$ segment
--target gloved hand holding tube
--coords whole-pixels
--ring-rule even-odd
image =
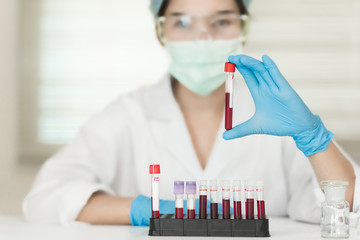
[[[229,62],[234,63],[244,78],[254,101],[256,110],[252,118],[228,131],[224,132],[223,138],[227,140],[242,137],[253,134],[264,134],[280,136],[292,136],[298,148],[307,156],[326,150],[334,134],[327,130],[323,124],[319,116],[313,114],[294,90],[282,75],[274,62],[266,54],[262,58],[263,62],[245,55],[229,56]]]

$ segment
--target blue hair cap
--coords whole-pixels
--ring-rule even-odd
[[[163,0],[150,0],[150,10],[152,13],[155,19],[156,18],[157,18],[158,11],[159,11],[162,4]],[[249,4],[250,4],[251,0],[242,0],[246,8],[248,8]]]

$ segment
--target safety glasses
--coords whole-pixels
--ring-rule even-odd
[[[159,17],[156,21],[159,39],[164,42],[169,41],[182,41],[213,40],[224,40],[240,38],[245,40],[247,31],[248,20],[248,16],[230,13],[220,13],[208,16],[197,16],[186,14],[176,14],[168,16]]]

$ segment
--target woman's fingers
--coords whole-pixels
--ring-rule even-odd
[[[244,65],[240,62],[240,60],[239,56],[230,56],[228,59],[231,63],[235,64],[237,68],[241,74],[244,78],[250,90],[252,89],[256,89],[258,87],[259,83],[257,79],[253,73],[248,69],[242,66]]]
[[[243,77],[249,89],[249,90],[253,97],[254,97],[256,93],[259,86],[257,79],[251,70],[248,69],[248,68],[237,66],[237,68]]]
[[[278,87],[277,86],[276,84],[273,80],[269,73],[262,62],[258,60],[248,56],[244,55],[238,55],[232,57],[237,58],[238,65],[242,65],[244,67],[248,68],[253,72],[257,79],[260,85],[266,84],[270,89],[274,89]]]
[[[249,89],[251,94],[254,96],[254,94],[258,88],[259,87],[259,83],[256,77],[251,70],[243,66],[239,61],[239,60],[238,56],[230,56],[229,58],[229,62],[234,63],[239,71],[243,77]]]
[[[272,78],[276,84],[279,88],[284,86],[288,86],[289,85],[287,81],[283,76],[279,70],[275,63],[269,56],[265,55],[263,55],[262,58],[264,65],[267,70],[270,74]]]
[[[236,126],[230,130],[224,132],[223,134],[223,138],[226,140],[230,140],[236,138],[238,138],[250,135],[257,133],[256,132],[253,125],[253,122],[252,118],[245,122]]]

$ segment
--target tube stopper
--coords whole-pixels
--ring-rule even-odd
[[[223,71],[228,72],[235,72],[235,64],[229,62],[225,62],[225,70]]]
[[[174,194],[184,194],[184,181],[174,181]]]
[[[160,174],[160,165],[158,164],[152,164],[149,166],[149,170],[150,174]]]
[[[196,194],[196,182],[194,181],[187,181],[186,184],[186,194]]]

